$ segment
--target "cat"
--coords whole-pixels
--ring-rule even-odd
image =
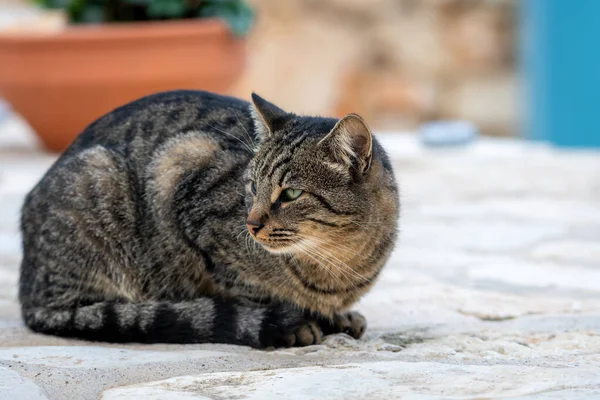
[[[20,274],[19,295],[24,323],[35,332],[97,341],[152,343],[224,343],[266,348],[319,344],[325,335],[343,332],[360,339],[367,327],[364,316],[348,309],[374,284],[395,243],[399,205],[398,193],[390,161],[362,118],[353,113],[338,119],[294,115],[252,93],[252,102],[205,92],[181,90],[153,94],[122,106],[96,120],[80,134],[27,195],[22,208],[21,223],[23,254]]]

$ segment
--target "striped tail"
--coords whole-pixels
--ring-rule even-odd
[[[233,304],[216,299],[202,298],[196,300],[177,303],[163,302],[130,303],[104,302],[70,308],[23,307],[22,314],[26,325],[35,332],[66,337],[74,337],[88,340],[119,343],[131,342],[144,343],[224,343],[246,345],[259,348],[285,345],[285,336],[306,322],[303,314],[291,306],[281,305],[265,308],[257,308]]]

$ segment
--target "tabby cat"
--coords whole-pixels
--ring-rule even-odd
[[[256,347],[301,346],[319,343],[325,334],[345,332],[359,339],[367,326],[364,317],[347,309],[372,286],[395,244],[399,200],[392,169],[385,153],[361,118],[353,113],[340,119],[300,116],[284,111],[253,93],[252,103],[200,91],[172,91],[147,96],[117,109],[95,121],[80,134],[25,198],[21,222],[23,246],[19,296],[26,325],[35,332],[109,342],[231,343]]]

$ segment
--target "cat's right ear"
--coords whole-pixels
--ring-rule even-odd
[[[269,137],[285,123],[289,113],[288,113],[267,101],[255,93],[252,93],[252,105],[249,109],[254,120],[255,130],[260,139],[264,139]]]

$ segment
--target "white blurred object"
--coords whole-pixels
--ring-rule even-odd
[[[467,121],[453,120],[437,121],[425,123],[421,125],[418,132],[420,141],[426,146],[433,147],[456,146],[465,145],[470,143],[475,140],[478,135],[478,128],[472,123]]]
[[[48,10],[25,4],[4,4],[0,3],[0,35],[23,34],[23,33],[32,34],[39,34],[56,33],[64,30],[68,23],[66,15],[63,10]]]

